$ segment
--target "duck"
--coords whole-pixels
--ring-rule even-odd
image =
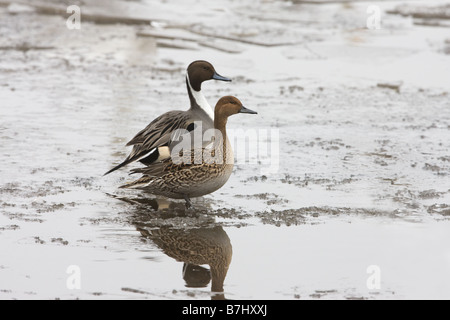
[[[126,145],[133,147],[130,153],[125,160],[108,171],[103,175],[107,175],[131,163],[138,161],[145,165],[160,161],[165,158],[169,157],[170,151],[174,144],[171,138],[173,133],[178,129],[192,131],[196,128],[195,124],[197,120],[202,122],[202,130],[206,130],[213,127],[214,111],[207,101],[201,90],[202,83],[209,80],[213,80],[231,82],[232,80],[217,73],[214,67],[210,62],[202,60],[198,60],[193,62],[188,66],[186,74],[186,85],[190,102],[190,108],[185,111],[174,110],[164,113],[155,119],[143,129],[136,134]]]
[[[146,167],[133,169],[130,173],[142,173],[141,177],[135,181],[124,184],[119,188],[138,189],[144,190],[149,193],[175,199],[184,199],[187,210],[192,207],[190,198],[199,197],[217,191],[227,182],[232,172],[234,164],[234,154],[226,133],[226,126],[229,117],[236,114],[256,114],[258,113],[245,107],[239,99],[233,96],[226,96],[219,99],[214,109],[214,133],[211,137],[211,143],[185,151],[173,152],[171,156]]]
[[[210,269],[210,277],[205,277],[201,282],[207,285],[211,279],[211,290],[213,299],[225,299],[224,290],[224,283],[232,258],[232,247],[230,239],[221,226],[216,225],[212,227],[201,227],[177,229],[165,226],[166,227],[154,228],[150,229],[142,227],[136,227],[142,236],[151,240],[168,256],[180,262],[184,262],[183,269],[183,278],[187,281],[192,274],[188,272],[194,268],[198,270],[200,265],[209,265]]]

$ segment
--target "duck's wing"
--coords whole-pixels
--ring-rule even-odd
[[[142,161],[147,158],[149,163],[154,162],[159,156],[159,147],[168,146],[171,140],[171,136],[174,131],[178,129],[185,129],[187,130],[191,122],[189,115],[186,111],[169,111],[152,121],[147,127],[142,130],[133,138],[127,143],[127,146],[134,146],[130,153],[124,161],[104,174],[106,175],[124,166],[136,161]]]
[[[211,152],[211,149],[207,148],[200,148],[191,150],[190,154],[184,157],[190,158],[190,161],[178,162],[174,162],[171,157],[164,159],[163,160],[152,164],[146,167],[131,169],[130,174],[140,173],[144,176],[134,181],[121,186],[120,188],[143,188],[153,181],[167,174],[177,175],[178,173],[183,175],[182,171],[186,172],[202,166],[214,165],[214,160],[201,160],[205,152]]]
[[[169,132],[169,138],[171,132],[176,129],[181,128],[187,127],[188,124],[185,124],[189,117],[186,111],[170,111],[153,120],[149,125],[138,133],[126,144],[126,146],[141,145],[146,145],[150,147],[158,141]]]
[[[172,173],[186,169],[190,169],[196,166],[202,165],[206,164],[202,159],[205,149],[206,148],[198,148],[200,149],[191,150],[190,154],[182,156],[174,162],[172,156],[164,159],[160,161],[145,167],[132,169],[129,174],[139,173],[151,177],[160,177],[168,173]]]

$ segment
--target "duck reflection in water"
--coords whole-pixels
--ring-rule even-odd
[[[224,281],[228,271],[232,256],[232,248],[230,240],[228,236],[221,226],[215,226],[213,227],[207,227],[184,229],[179,229],[168,227],[163,227],[153,230],[138,228],[142,235],[147,238],[152,240],[164,253],[178,261],[184,262],[183,269],[183,277],[186,282],[186,287],[205,287],[211,279],[211,285],[212,299],[225,299],[224,292]],[[205,269],[200,265],[209,265],[210,270]]]
[[[132,222],[143,237],[149,239],[171,258],[184,263],[182,269],[182,275],[187,287],[192,288],[207,287],[211,281],[212,299],[225,299],[224,290],[224,283],[232,257],[232,246],[228,236],[221,226],[216,223],[214,217],[203,213],[211,211],[205,207],[195,214],[187,217],[183,203],[168,202],[154,199],[120,199],[134,205],[135,209]],[[208,264],[209,270],[202,266]]]

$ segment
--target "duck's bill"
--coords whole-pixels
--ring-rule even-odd
[[[231,82],[232,80],[230,78],[224,77],[220,75],[215,72],[214,73],[212,79],[216,80],[223,81]]]
[[[257,114],[257,112],[249,109],[243,106],[242,106],[239,112],[240,113],[255,114]]]

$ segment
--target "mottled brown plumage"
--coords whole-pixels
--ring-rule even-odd
[[[234,163],[234,155],[226,133],[226,125],[228,117],[234,114],[241,113],[248,113],[255,114],[257,113],[244,107],[240,101],[234,97],[228,96],[220,99],[215,108],[214,124],[215,134],[213,137],[213,141],[209,146],[200,148],[187,150],[188,155],[183,154],[185,162],[177,163],[174,158],[174,154],[170,157],[158,162],[143,168],[133,170],[132,173],[140,173],[144,175],[141,178],[135,181],[122,186],[122,188],[129,188],[142,189],[154,194],[177,199],[185,199],[188,207],[190,206],[190,202],[189,198],[202,196],[214,192],[223,186],[226,182],[231,174]]]
[[[164,253],[178,261],[196,265],[202,265],[206,264],[210,266],[211,276],[212,280],[211,291],[216,293],[223,292],[223,285],[232,257],[232,246],[229,238],[221,226],[210,228],[179,229],[163,228],[150,230],[138,228],[142,235],[152,240],[156,245],[162,249]]]

